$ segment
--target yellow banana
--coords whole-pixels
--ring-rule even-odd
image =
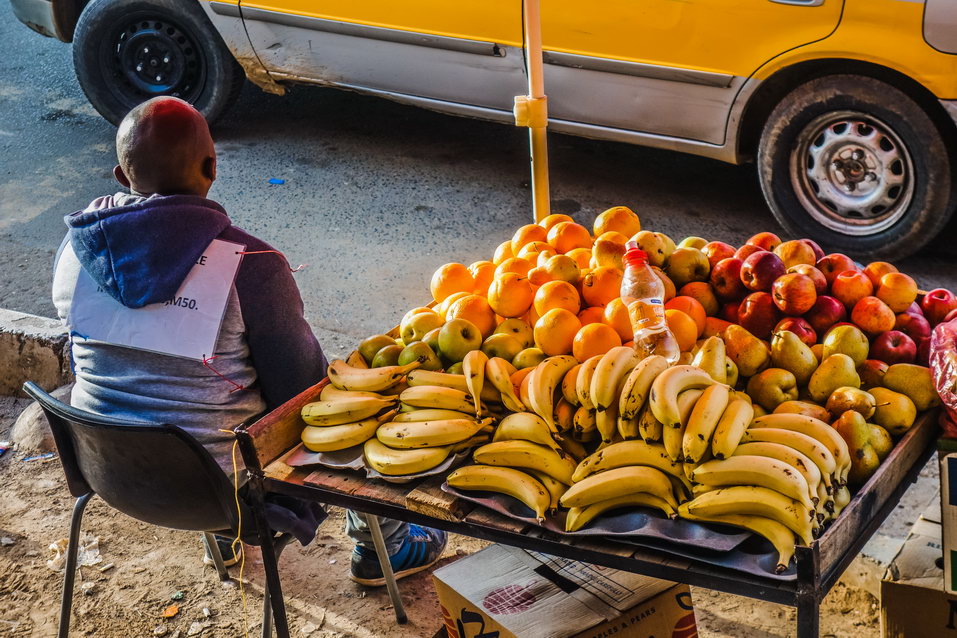
[[[349,366],[362,369],[366,369],[369,368],[369,364],[365,360],[358,350],[357,350],[350,353],[346,358],[346,362]]]
[[[603,442],[607,444],[612,442],[614,438],[618,433],[618,421],[617,416],[619,407],[615,404],[603,410],[596,410],[596,426]]]
[[[409,372],[420,366],[421,362],[415,361],[403,366],[387,366],[375,368],[360,368],[351,366],[340,358],[331,362],[327,370],[330,382],[339,389],[376,392],[380,392],[400,381]]]
[[[582,367],[579,371],[576,381],[576,394],[579,400],[579,405],[588,409],[596,409],[591,397],[591,384],[597,365],[601,360],[603,355],[595,355],[582,363]]]
[[[549,510],[554,512],[558,509],[561,497],[568,488],[565,484],[544,473],[529,469],[528,473],[541,482],[549,494]]]
[[[704,390],[694,407],[684,434],[682,447],[685,463],[699,463],[709,450],[713,434],[728,405],[730,397],[730,389],[726,385],[715,383]]]
[[[558,432],[554,417],[554,402],[556,389],[567,372],[577,364],[577,360],[569,355],[560,355],[547,358],[538,365],[529,375],[529,398],[531,410],[536,413],[544,419],[552,432]]]
[[[581,436],[592,432],[597,429],[596,417],[597,411],[593,409],[589,409],[584,406],[580,406],[576,411],[573,420],[573,428],[575,433]]]
[[[598,502],[588,506],[570,508],[567,514],[565,528],[567,532],[573,532],[582,528],[595,518],[608,511],[624,508],[641,507],[653,508],[661,511],[669,518],[673,518],[677,515],[675,508],[665,500],[652,494],[640,492],[638,493],[628,494]]]
[[[812,494],[807,481],[801,473],[791,466],[775,459],[764,456],[742,455],[735,455],[727,459],[705,462],[692,471],[691,480],[706,485],[721,486],[748,485],[759,486],[774,490],[799,502],[810,510],[815,510],[816,491]]]
[[[463,371],[468,391],[472,398],[475,404],[475,413],[477,418],[481,416],[482,404],[482,389],[484,385],[485,373],[486,365],[488,358],[486,354],[480,350],[472,350],[467,353],[463,360]]]
[[[306,425],[319,426],[330,426],[356,422],[368,418],[384,409],[394,406],[396,402],[394,398],[387,398],[355,397],[353,398],[345,398],[328,401],[320,401],[307,404],[301,409],[301,416]]]
[[[547,423],[536,414],[528,412],[508,414],[498,425],[493,436],[493,442],[512,440],[521,440],[528,441],[549,447],[560,454],[564,454],[562,449],[552,436]]]
[[[807,545],[813,541],[812,524],[812,514],[804,505],[775,491],[760,486],[735,486],[722,488],[699,495],[679,508],[679,515],[689,514],[693,516],[706,517],[733,515],[745,515],[762,516],[776,521],[787,527]]]
[[[384,444],[395,449],[406,449],[443,446],[461,442],[470,438],[495,421],[490,418],[479,421],[471,419],[453,419],[433,421],[411,422],[388,422],[381,425],[375,433],[376,437]]]
[[[577,463],[588,454],[582,444],[576,440],[570,437],[564,437],[559,443],[559,444],[567,455],[573,460],[573,463]]]
[[[833,518],[837,518],[843,510],[851,501],[851,495],[849,490],[846,485],[841,485],[835,492],[833,501],[834,505]]]
[[[733,514],[706,516],[696,516],[689,511],[686,503],[679,508],[679,516],[694,521],[723,524],[747,530],[757,534],[768,540],[778,554],[778,561],[774,572],[779,574],[787,570],[795,551],[795,537],[793,532],[786,526],[772,519],[761,516]]]
[[[739,443],[743,434],[752,421],[754,413],[752,403],[748,400],[735,396],[729,403],[715,428],[712,438],[712,451],[715,458],[722,459],[730,457]]]
[[[727,361],[725,344],[722,338],[716,335],[706,339],[692,361],[692,365],[703,370],[717,382],[723,384],[728,383],[726,361]]]
[[[484,465],[468,465],[455,470],[447,478],[447,483],[454,488],[466,491],[489,491],[505,494],[517,499],[535,512],[536,519],[543,520],[546,512],[550,505],[550,495],[540,481],[526,473],[513,468]]]
[[[653,467],[676,477],[684,477],[679,465],[670,459],[661,444],[631,440],[612,444],[588,456],[578,464],[572,477],[575,482],[583,480],[592,474],[622,467],[638,465]]]
[[[630,420],[636,418],[646,403],[652,385],[657,376],[666,370],[670,365],[666,359],[659,355],[651,355],[640,361],[629,373],[624,382],[619,400],[619,413],[621,417]]]
[[[370,398],[386,398],[381,393],[342,390],[330,383],[320,391],[319,399],[325,401],[330,401],[347,398],[363,397]]]
[[[366,441],[363,450],[366,465],[384,475],[391,476],[403,476],[416,474],[430,470],[444,462],[451,452],[451,446],[436,447],[415,449],[393,449],[381,443],[378,439],[373,437]]]
[[[468,393],[468,385],[464,374],[452,374],[435,371],[418,369],[410,372],[406,379],[409,386],[442,386]],[[502,403],[502,399],[498,390],[492,387],[483,386],[481,397],[484,402]]]
[[[451,410],[428,408],[423,408],[405,412],[400,412],[391,419],[396,422],[410,422],[433,421],[453,419],[466,419],[475,420],[474,414],[467,413]]]
[[[662,426],[662,441],[667,452],[674,461],[683,461],[683,442],[684,434],[695,404],[700,397],[703,391],[698,389],[690,389],[682,392],[676,402],[678,413],[677,427]]]
[[[569,455],[561,455],[549,447],[522,440],[510,440],[490,443],[476,449],[473,455],[476,463],[540,471],[566,484],[571,484],[571,477],[575,467],[575,462]]]
[[[640,419],[637,417],[630,419],[624,418],[619,414],[617,421],[618,431],[623,440],[632,440],[641,438],[639,429]]]
[[[649,401],[655,416],[666,428],[678,428],[681,424],[680,412],[678,406],[678,396],[683,392],[690,389],[702,389],[716,383],[707,373],[700,369],[689,365],[679,365],[667,369],[657,376],[652,385]]]
[[[485,427],[479,433],[464,441],[450,445],[450,454],[456,454],[486,444],[490,442],[490,438],[489,434],[485,432]]]
[[[837,468],[834,457],[830,450],[816,439],[801,432],[782,429],[764,427],[766,428],[751,428],[747,429],[741,439],[741,443],[756,442],[767,442],[778,443],[792,448],[810,458],[818,467],[826,486],[831,486],[833,477]]]
[[[671,482],[663,472],[655,468],[647,466],[625,466],[590,475],[570,487],[561,498],[561,504],[566,507],[584,507],[598,502],[625,495],[640,492],[652,494],[664,500],[673,507],[677,507],[677,503],[673,494]]]
[[[590,396],[597,410],[601,412],[606,410],[613,406],[617,409],[622,386],[629,372],[636,366],[640,359],[634,348],[626,346],[619,346],[611,349],[601,357],[597,365],[590,386]]]
[[[562,394],[565,400],[576,407],[580,405],[577,393],[576,387],[578,375],[582,368],[582,364],[577,364],[568,371],[563,378],[561,386]]]
[[[648,442],[661,441],[663,426],[657,419],[647,401],[639,416],[639,421],[638,426],[641,437],[644,441]]]
[[[301,435],[302,442],[306,448],[314,452],[325,452],[336,451],[356,446],[375,436],[376,428],[396,413],[395,409],[379,417],[373,417],[360,421],[341,425],[327,426],[306,426]]]
[[[821,499],[821,489],[823,485],[820,469],[809,457],[795,449],[782,444],[766,442],[741,443],[735,450],[733,456],[744,455],[765,456],[787,464],[794,468],[803,475],[808,485],[811,497],[826,501],[830,500],[825,487],[823,493],[825,498]]]
[[[454,410],[460,412],[475,413],[475,406],[473,400],[468,394],[462,391],[441,386],[411,386],[398,397],[403,403],[412,407]]]
[[[828,424],[813,417],[794,413],[779,413],[762,416],[755,419],[752,428],[763,428],[768,427],[802,432],[818,440],[830,450],[835,459],[840,476],[839,483],[844,484],[851,465],[851,460],[847,444],[838,432]]]
[[[511,363],[502,358],[496,357],[491,357],[486,365],[486,376],[496,390],[500,393],[502,401],[507,409],[512,412],[523,412],[527,409],[515,393],[511,380],[511,376],[515,370]]]

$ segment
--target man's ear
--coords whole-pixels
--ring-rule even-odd
[[[216,180],[217,162],[216,157],[208,157],[203,161],[202,170],[203,174],[211,183]]]
[[[116,165],[113,170],[113,174],[117,182],[121,184],[124,188],[130,188],[130,181],[122,169],[120,165]]]

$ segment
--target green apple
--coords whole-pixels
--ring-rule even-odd
[[[686,284],[695,281],[707,281],[710,273],[710,263],[706,255],[701,251],[695,248],[682,247],[675,250],[667,261],[665,272],[674,283],[676,287],[680,288]]]
[[[523,350],[523,344],[515,337],[508,334],[498,333],[490,336],[484,342],[481,349],[489,358],[498,357],[511,361],[517,354]]]
[[[376,354],[383,348],[387,346],[396,345],[395,339],[383,334],[372,336],[366,339],[359,344],[358,349],[359,354],[363,357],[367,364],[371,365]]]
[[[697,236],[689,236],[680,241],[677,246],[679,248],[692,248],[700,250],[704,248],[708,243],[708,240]]]
[[[447,322],[442,326],[438,337],[440,354],[451,363],[462,361],[469,351],[480,349],[483,339],[482,334],[475,325],[465,319],[457,318]]]
[[[518,353],[511,361],[512,365],[517,369],[521,369],[536,366],[540,363],[545,360],[546,356],[543,351],[538,348],[526,348]]]
[[[370,363],[371,367],[380,367],[397,365],[399,356],[404,348],[394,343],[393,344],[380,349],[375,355]]]
[[[437,371],[442,369],[442,364],[435,352],[424,342],[418,341],[408,345],[403,349],[398,358],[398,365],[407,365],[418,360],[421,364],[420,369]]]
[[[464,372],[463,364],[461,361],[453,364],[446,369],[446,372],[450,374],[457,374],[461,375],[465,373]]]
[[[405,343],[409,344],[419,341],[423,341],[426,334],[435,329],[440,327],[444,322],[441,316],[434,312],[429,311],[415,314],[406,322],[405,326],[401,329],[400,336]]]
[[[534,345],[534,339],[533,328],[526,322],[519,318],[509,318],[498,325],[494,332],[496,334],[508,334],[517,338],[523,348],[528,348]]]

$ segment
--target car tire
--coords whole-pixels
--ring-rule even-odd
[[[811,238],[829,250],[864,258],[899,259],[912,254],[928,243],[947,223],[954,209],[954,187],[952,157],[937,126],[920,105],[900,90],[874,78],[852,75],[834,75],[814,79],[794,89],[774,108],[763,129],[757,156],[762,191],[776,219],[794,236]]]
[[[212,123],[236,100],[245,79],[243,69],[236,61],[196,0],[92,0],[83,9],[76,28],[73,45],[74,66],[79,83],[90,102],[103,117],[115,125],[137,104],[159,95],[172,95],[190,102]]]

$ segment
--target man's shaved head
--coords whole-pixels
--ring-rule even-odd
[[[116,138],[116,148],[119,165],[113,170],[117,180],[137,193],[147,195],[195,194],[205,197],[215,177],[215,150],[206,120],[197,110],[183,100],[172,97],[156,97],[139,105],[128,113],[119,125]]]

